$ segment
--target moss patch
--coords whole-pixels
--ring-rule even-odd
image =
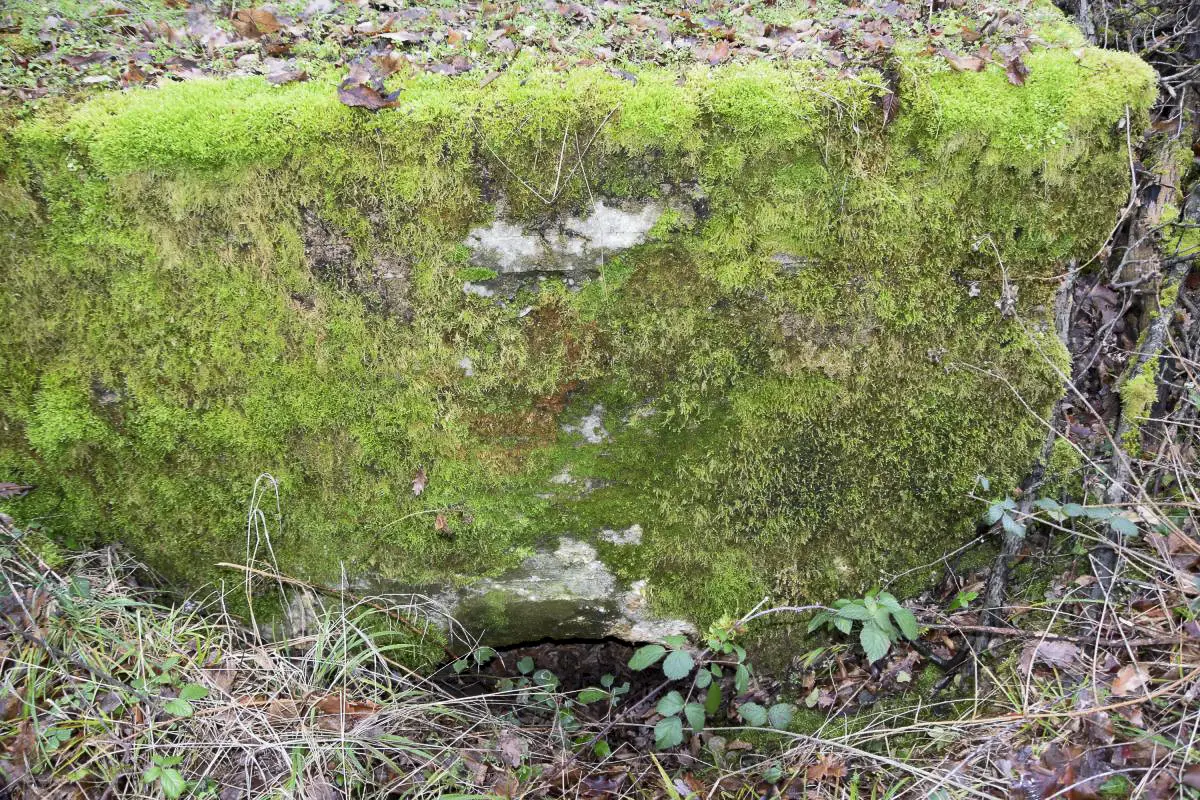
[[[0,215],[14,234],[0,261],[0,473],[40,488],[5,510],[63,534],[122,538],[179,580],[208,578],[216,561],[245,559],[244,504],[257,474],[270,471],[283,487],[285,526],[272,543],[284,572],[336,581],[340,566],[412,583],[458,581],[508,568],[544,540],[566,532],[593,541],[622,579],[649,578],[657,608],[703,621],[762,595],[831,597],[869,586],[881,567],[921,563],[969,532],[974,476],[1015,483],[1042,433],[1023,405],[1049,409],[1066,355],[1040,324],[1059,263],[1097,248],[1125,194],[1125,106],[1140,120],[1154,92],[1148,68],[1128,55],[1064,47],[1030,54],[1027,85],[1009,86],[999,68],[963,75],[928,60],[899,58],[901,112],[884,128],[877,81],[845,79],[813,65],[639,70],[636,84],[598,68],[555,73],[521,61],[492,83],[422,74],[403,79],[401,108],[373,115],[339,105],[328,80],[274,87],[258,79],[194,82],[97,98],[11,127],[5,134]],[[505,304],[462,289],[474,273],[460,242],[498,214],[529,228],[588,209],[594,197],[642,199],[689,197],[695,216],[662,219],[647,241],[604,263],[582,289],[552,278]],[[600,406],[609,439],[595,446],[563,428]],[[604,544],[598,531],[639,523],[645,535],[635,548]],[[1020,325],[995,310],[1004,275],[1019,287]],[[338,269],[316,269],[310,218],[321,220],[321,258]],[[421,470],[428,482],[418,497],[411,484]],[[566,468],[577,482],[552,482]],[[561,156],[578,139],[575,161]]]

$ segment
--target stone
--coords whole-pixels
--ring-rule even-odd
[[[1096,252],[1127,198],[1128,140],[1117,121],[1141,131],[1154,91],[1152,71],[1128,54],[1089,49],[1047,8],[1043,45],[1027,55],[1028,81],[1013,87],[998,64],[967,73],[897,47],[900,109],[884,124],[877,82],[811,61],[638,68],[633,82],[597,66],[561,70],[523,59],[482,87],[476,75],[394,74],[399,106],[374,113],[340,104],[332,77],[272,86],[261,78],[190,81],[108,94],[0,125],[0,327],[0,479],[39,487],[0,510],[65,538],[119,540],[182,587],[228,577],[218,562],[246,562],[246,503],[261,472],[278,479],[281,518],[271,531],[272,568],[316,584],[417,590],[438,598],[484,641],[615,635],[640,641],[700,628],[761,601],[823,601],[864,592],[886,574],[928,563],[973,535],[976,476],[1016,486],[1044,435],[1039,420],[1058,398],[1067,355],[1044,321],[1063,265]],[[570,164],[564,141],[582,141]]]

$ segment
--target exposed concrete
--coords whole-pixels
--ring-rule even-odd
[[[593,407],[590,413],[582,418],[578,423],[561,425],[562,431],[569,433],[578,433],[583,436],[586,442],[590,444],[599,444],[611,438],[603,424],[604,407],[598,404]]]
[[[643,530],[640,524],[635,524],[623,530],[607,529],[601,530],[600,537],[602,540],[612,544],[624,546],[641,544],[643,534]]]
[[[559,272],[567,273],[599,269],[606,257],[641,243],[662,214],[665,206],[657,201],[638,203],[599,200],[587,215],[568,217],[544,229],[527,229],[498,215],[490,226],[473,228],[464,242],[471,251],[471,262],[476,266],[494,270],[499,274]]]
[[[492,280],[463,284],[463,292],[485,297],[498,296],[501,302],[514,299],[521,290],[536,290],[548,281],[561,281],[574,292],[598,275],[607,258],[644,242],[666,209],[670,208],[685,219],[694,219],[693,200],[683,196],[669,196],[667,200],[623,201],[606,198],[597,200],[586,213],[558,219],[539,227],[529,227],[509,218],[502,200],[497,205],[497,216],[491,224],[472,228],[464,242],[470,251],[470,264],[498,273]]]
[[[480,580],[454,593],[443,594],[439,599],[449,615],[484,644],[500,646],[548,639],[617,637],[630,641],[652,641],[676,633],[695,633],[691,625],[681,620],[655,618],[647,609],[644,581],[623,586],[599,557],[593,545],[570,537],[562,537],[554,549],[535,552],[516,569],[500,577]]]

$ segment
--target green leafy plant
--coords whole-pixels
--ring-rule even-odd
[[[484,646],[476,649],[463,658],[458,659],[453,663],[452,668],[456,674],[460,674],[469,668],[473,661],[476,667],[481,667],[485,665],[489,662],[497,655],[497,651],[491,647]]]
[[[142,778],[143,782],[152,785],[157,784],[164,796],[170,800],[181,797],[187,788],[187,782],[175,767],[181,760],[180,756],[168,757],[154,756],[152,765],[143,774]]]
[[[1009,496],[993,504],[988,509],[983,518],[984,523],[990,526],[1000,521],[1005,532],[1021,537],[1025,535],[1026,529],[1025,525],[1016,519],[1016,515],[1018,510],[1016,502]]]
[[[769,727],[780,730],[786,730],[794,717],[795,707],[788,703],[777,703],[768,707],[752,702],[747,702],[738,706],[738,714],[747,724],[757,727]]]
[[[1060,523],[1070,519],[1083,519],[1107,523],[1108,527],[1121,536],[1135,536],[1139,531],[1137,518],[1130,512],[1111,506],[1089,506],[1071,502],[1061,504],[1052,498],[1038,498],[1033,504],[1049,518]]]
[[[967,609],[974,600],[978,598],[978,591],[959,591],[949,606],[949,611],[954,611]]]
[[[679,691],[671,691],[659,700],[655,711],[663,717],[655,726],[656,744],[661,750],[677,746],[683,742],[684,717],[695,732],[703,729],[706,714],[704,705],[686,701]],[[696,666],[694,656],[686,649],[687,641],[684,636],[669,636],[664,639],[664,644],[649,644],[637,649],[627,665],[634,671],[641,671],[660,663],[663,674],[669,680],[681,680],[691,674]],[[699,674],[708,675],[706,685],[711,682],[711,676],[702,668],[693,684],[694,688],[704,688],[699,685]]]
[[[682,636],[669,636],[664,639],[665,644],[651,644],[639,648],[631,658],[628,665],[633,670],[640,671],[662,662],[661,668],[665,676],[671,680],[678,680],[687,676],[694,669],[694,659],[691,653],[686,650],[687,640]]]
[[[191,701],[205,698],[209,691],[199,684],[189,683],[182,686],[177,697],[167,701],[164,705],[164,709],[174,716],[182,718],[191,717],[195,711]]]
[[[683,680],[692,674],[691,685],[685,695],[677,690],[670,691],[659,700],[655,710],[662,718],[655,726],[656,745],[662,750],[682,744],[686,725],[694,733],[702,732],[708,719],[719,713],[723,699],[723,691],[719,682],[731,670],[735,693],[742,694],[749,688],[751,669],[745,649],[734,641],[738,631],[736,622],[727,615],[711,625],[705,637],[706,648],[702,663],[697,665],[695,656],[686,649],[687,641],[683,636],[667,636],[661,644],[649,644],[638,649],[628,663],[630,668],[638,672],[660,663],[664,676],[671,681]],[[784,720],[785,711],[775,710],[775,720]],[[785,716],[790,723],[791,706]],[[763,725],[769,722],[768,715],[763,716]]]
[[[44,747],[47,752],[52,752],[56,750],[71,738],[71,731],[65,728],[51,727],[43,731],[42,736]]]
[[[849,635],[857,622],[859,626],[859,640],[869,661],[873,663],[886,655],[893,644],[902,638],[913,640],[918,636],[918,628],[916,619],[912,612],[904,608],[892,594],[883,591],[869,593],[859,600],[840,599],[835,601],[831,610],[819,612],[808,625],[809,633],[824,627]]]
[[[582,690],[576,695],[575,701],[584,704],[589,704],[603,700],[608,700],[611,706],[619,703],[622,696],[629,693],[631,686],[627,680],[620,686],[615,686],[615,677],[611,674],[605,674],[601,679],[601,688],[589,687]]]

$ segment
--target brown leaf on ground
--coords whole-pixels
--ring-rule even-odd
[[[702,48],[701,51],[708,62],[714,66],[725,62],[729,60],[731,52],[729,43],[724,40],[720,40],[710,49]]]
[[[274,85],[283,85],[288,83],[307,80],[309,76],[305,70],[296,68],[294,64],[274,58],[268,58],[265,63],[268,82]]]
[[[135,63],[131,61],[121,76],[121,82],[124,87],[140,85],[146,82],[147,76],[143,70]]]
[[[895,119],[900,107],[900,102],[898,97],[895,92],[890,91],[881,96],[879,103],[883,114],[883,126],[886,127]]]
[[[884,33],[883,34],[868,32],[862,33],[862,44],[867,51],[871,53],[889,51],[894,45],[894,39],[890,34]]]
[[[500,733],[498,749],[502,762],[507,766],[516,767],[520,765],[529,751],[529,743],[512,729],[506,729]]]
[[[435,531],[446,536],[452,536],[452,531],[443,512],[436,515],[434,526]]]
[[[301,708],[298,702],[290,698],[279,698],[269,702],[266,708],[268,716],[276,719],[280,721],[295,721],[300,715]]]
[[[38,760],[38,737],[30,719],[26,719],[20,723],[16,737],[9,743],[8,748],[9,765],[5,771],[5,777],[7,781],[17,781],[27,774],[28,767]]]
[[[226,694],[230,694],[238,673],[236,669],[225,667],[217,667],[206,671],[206,675],[217,689]]]
[[[294,82],[302,82],[307,80],[309,76],[304,70],[285,70],[268,74],[267,81],[273,85],[283,85]]]
[[[1070,642],[1055,640],[1048,641],[1031,641],[1024,646],[1020,659],[1020,664],[1022,671],[1028,674],[1035,663],[1042,663],[1061,668],[1067,668],[1075,665],[1079,651],[1078,647]]]
[[[379,710],[380,706],[370,701],[347,701],[342,695],[332,694],[323,697],[316,702],[314,706],[318,713],[316,721],[317,726],[325,730],[338,731],[344,731],[367,719]]]
[[[1130,664],[1121,668],[1112,684],[1112,691],[1115,696],[1130,696],[1145,686],[1149,679],[1148,673],[1141,667],[1135,664]]]
[[[807,768],[807,777],[809,781],[837,780],[845,777],[848,771],[845,765],[837,758],[830,756],[822,756],[816,764]]]
[[[944,57],[955,71],[969,71],[978,72],[984,69],[986,63],[981,57],[970,55],[960,55],[944,48],[937,51],[939,55]]]
[[[503,773],[497,775],[491,787],[495,796],[506,798],[514,798],[519,796],[521,792],[520,780],[514,775],[507,773]]]
[[[275,33],[281,30],[282,26],[273,13],[262,9],[243,9],[235,12],[230,19],[231,23],[236,31],[245,38],[255,39],[267,34]]]

